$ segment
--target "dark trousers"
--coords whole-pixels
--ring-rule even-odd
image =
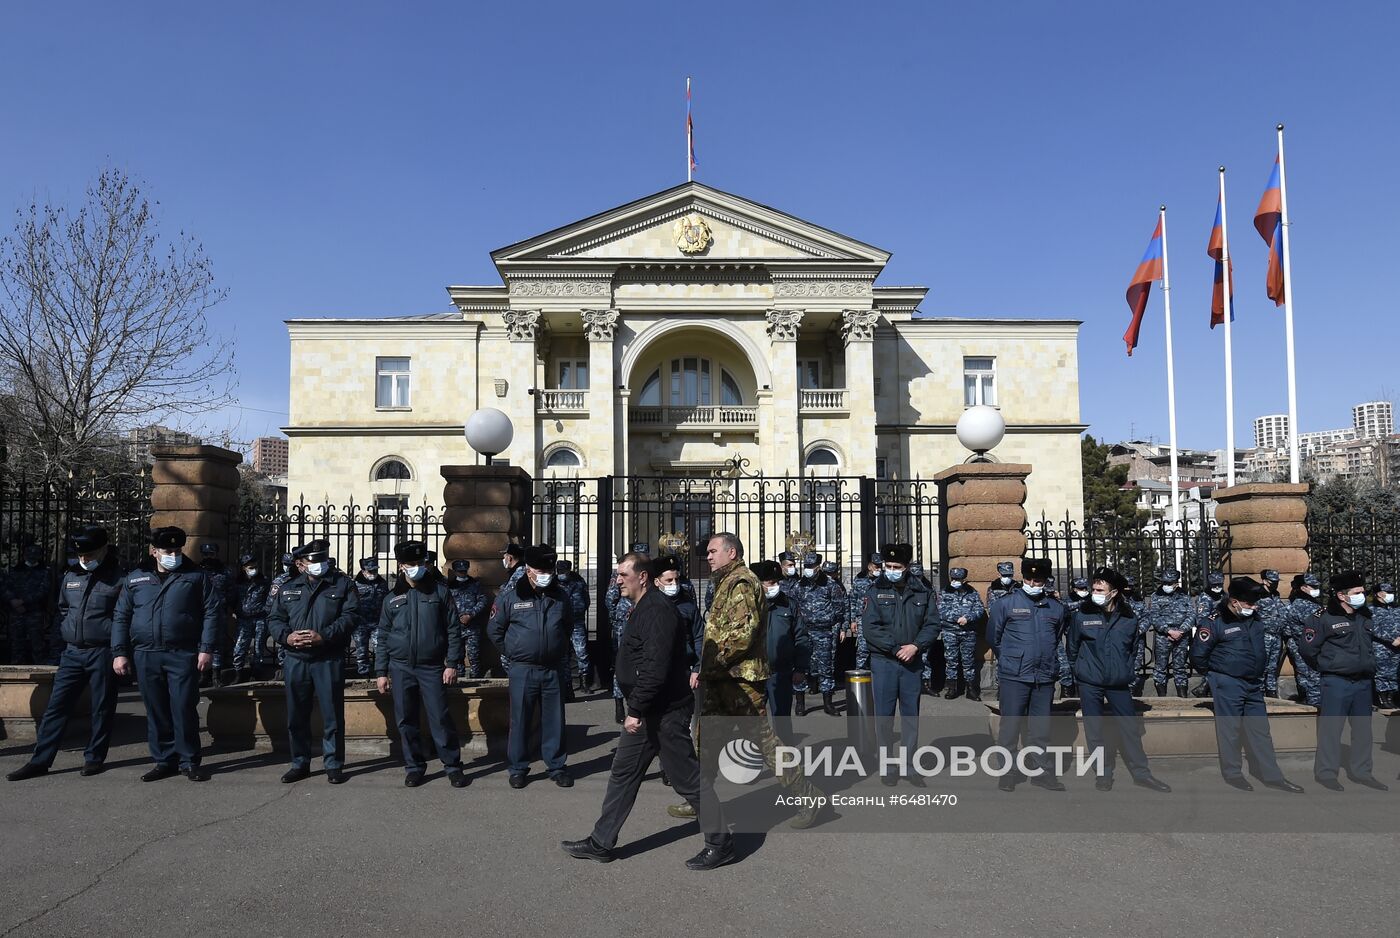
[[[1250,681],[1211,671],[1208,676],[1213,700],[1219,763],[1222,775],[1227,779],[1244,777],[1241,759],[1241,734],[1246,748],[1252,772],[1264,782],[1281,781],[1283,775],[1278,765],[1269,728],[1262,681]]]
[[[1321,703],[1316,722],[1316,745],[1314,775],[1321,779],[1337,779],[1341,760],[1341,739],[1345,723],[1351,725],[1349,775],[1353,778],[1367,778],[1372,776],[1372,730],[1371,679],[1355,678],[1332,674],[1321,674]]]
[[[421,773],[427,767],[421,744],[420,707],[425,710],[430,731],[437,754],[446,770],[460,769],[462,764],[458,737],[448,709],[446,686],[442,683],[443,667],[435,666],[411,667],[390,662],[391,686],[406,773]]]
[[[997,743],[1009,752],[1016,752],[1025,723],[1025,742],[1042,750],[1036,761],[1037,767],[1052,775],[1055,763],[1043,751],[1050,741],[1050,715],[1054,692],[1054,681],[1032,683],[1010,678],[1002,678],[999,688],[1000,722]]]
[[[70,644],[62,651],[53,682],[50,697],[39,726],[34,750],[29,762],[47,767],[53,764],[65,732],[70,714],[80,698],[84,685],[90,689],[91,706],[90,739],[84,754],[85,762],[104,763],[108,751],[117,695],[117,681],[112,669],[113,654],[108,646],[83,648]]]
[[[539,666],[512,662],[509,666],[510,720],[507,754],[510,775],[526,774],[530,765],[529,741],[536,711],[540,714],[541,735],[540,740],[541,757],[551,775],[566,769],[566,755],[564,745],[564,672],[561,666]]]
[[[768,678],[766,693],[768,704],[769,717],[776,735],[784,744],[789,744],[793,737],[792,728],[792,708],[794,693],[791,669],[784,671],[776,671]]]
[[[342,768],[344,764],[344,663],[341,657],[312,661],[306,661],[290,653],[284,660],[284,675],[291,758],[293,766],[307,767],[313,757],[310,732],[313,697],[320,710],[322,722],[322,756],[326,770]]]
[[[1151,774],[1141,738],[1141,732],[1130,688],[1105,688],[1087,684],[1080,684],[1080,695],[1086,741],[1090,749],[1102,748],[1104,752],[1104,776],[1112,778],[1115,764],[1115,750],[1121,752],[1125,763],[1135,779],[1147,778]],[[1103,716],[1106,711],[1110,716],[1108,723],[1110,745],[1105,745],[1105,737]]]
[[[897,704],[901,720],[901,744],[912,756],[912,749],[917,748],[922,662],[917,654],[912,661],[906,663],[872,649],[870,659],[873,703],[878,745],[890,753],[893,748],[893,720]]]
[[[722,846],[729,838],[718,800],[709,781],[703,777],[697,755],[692,743],[689,726],[691,712],[688,707],[643,717],[641,730],[635,734],[624,731],[620,733],[600,816],[591,835],[596,844],[611,849],[616,845],[619,833],[633,807],[639,789],[653,759],[659,755],[661,766],[676,793],[695,809],[705,843],[710,846]]]
[[[148,746],[151,757],[157,763],[168,765],[178,764],[181,769],[200,765],[200,741],[197,708],[199,697],[199,675],[196,652],[173,650],[144,650],[137,648],[134,653],[139,688],[147,714],[148,726]]]

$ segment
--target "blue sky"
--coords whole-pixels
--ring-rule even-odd
[[[82,3],[6,4],[0,15],[0,212],[37,199],[73,200],[104,165],[118,165],[148,182],[168,227],[202,239],[229,299],[216,310],[217,327],[237,336],[242,410],[210,418],[246,441],[286,421],[287,317],[396,315],[448,310],[447,283],[496,283],[489,250],[683,181],[683,77],[694,75],[699,179],[893,251],[882,284],[927,284],[926,314],[1081,318],[1082,417],[1100,437],[1167,436],[1160,293],[1155,290],[1137,354],[1124,356],[1125,288],[1152,230],[1158,203],[1168,203],[1181,445],[1213,447],[1224,442],[1222,336],[1207,329],[1212,267],[1204,252],[1215,208],[1218,164],[1228,165],[1231,240],[1236,259],[1236,443],[1249,446],[1254,415],[1286,411],[1282,315],[1263,294],[1265,249],[1250,223],[1274,156],[1274,123],[1286,121],[1302,430],[1348,425],[1351,403],[1391,394],[1396,302],[1384,286],[1400,245],[1385,207],[1397,205],[1394,46],[1400,14],[1394,4],[731,3],[711,0],[678,4]]]

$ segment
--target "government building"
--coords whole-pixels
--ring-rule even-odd
[[[350,502],[381,512],[441,502],[440,465],[479,462],[464,440],[463,423],[476,408],[494,407],[510,415],[516,431],[510,450],[497,456],[540,480],[618,478],[710,479],[725,472],[774,478],[908,480],[928,477],[969,457],[953,433],[965,407],[982,403],[1000,408],[1008,430],[994,457],[1033,465],[1026,508],[1032,519],[1082,517],[1077,320],[931,317],[919,313],[928,288],[878,284],[890,252],[738,196],[691,181],[493,251],[500,284],[448,287],[452,312],[374,319],[290,319],[288,503]],[[676,526],[665,518],[652,533]]]

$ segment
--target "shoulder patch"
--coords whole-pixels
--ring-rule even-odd
[[[1310,627],[1304,629],[1303,636],[1305,641],[1312,642],[1316,636],[1316,631]]]
[[[1312,614],[1312,617],[1317,618],[1322,618],[1326,611],[1324,607],[1319,606],[1316,612]]]
[[[1212,633],[1209,627],[1203,627],[1198,630],[1197,636],[1200,641],[1211,641]]]

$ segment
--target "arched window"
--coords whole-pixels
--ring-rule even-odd
[[[660,387],[660,370],[656,369],[647,379],[643,385],[637,401],[637,406],[649,406],[656,407],[661,406]]]
[[[834,467],[839,465],[839,460],[836,454],[831,449],[820,447],[811,451],[808,455],[805,463],[805,467]]]
[[[815,535],[817,548],[824,550],[833,550],[838,546],[841,517],[841,484],[837,478],[839,459],[834,450],[825,446],[817,446],[808,453],[804,462],[809,478],[804,484],[807,507],[805,525]]]
[[[575,450],[565,447],[560,447],[551,452],[546,461],[546,468],[575,468],[583,466],[581,458]]]
[[[408,480],[412,478],[410,470],[402,460],[390,458],[381,462],[377,467],[374,474],[375,481],[392,480]]]
[[[655,369],[643,384],[636,400],[636,406],[656,407],[667,405],[674,407],[710,406],[718,398],[721,406],[740,406],[744,403],[742,391],[736,379],[726,370],[712,363],[709,359],[697,357],[683,357],[670,360],[661,368]],[[668,379],[663,386],[663,369]]]

